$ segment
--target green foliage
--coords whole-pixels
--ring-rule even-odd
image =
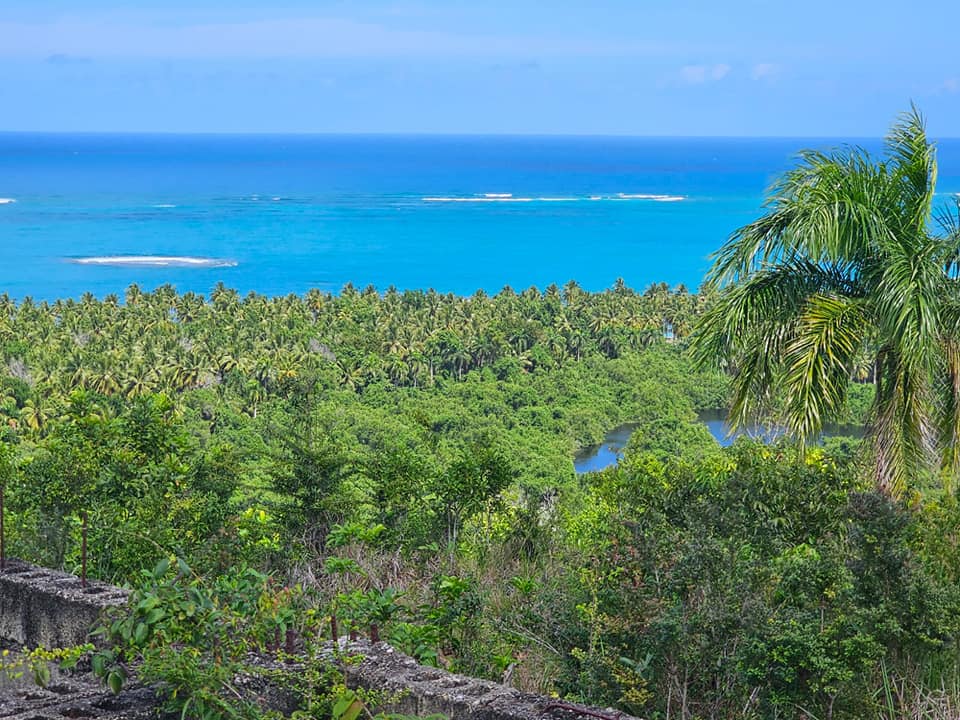
[[[401,594],[392,589],[381,590],[372,589],[365,592],[357,589],[347,593],[341,593],[336,597],[334,602],[340,617],[346,619],[349,627],[355,630],[367,631],[373,626],[383,626],[402,610],[402,606],[398,602]]]
[[[79,514],[88,513],[91,574],[136,586],[132,607],[103,626],[110,643],[94,656],[95,670],[115,687],[134,674],[167,687],[172,708],[196,717],[258,717],[257,701],[233,683],[238,672],[259,673],[244,653],[252,649],[283,660],[287,631],[293,628],[298,662],[336,616],[341,634],[371,631],[427,664],[500,680],[519,688],[618,707],[643,717],[891,717],[913,713],[904,690],[950,703],[957,673],[960,504],[949,487],[895,502],[865,490],[858,441],[832,438],[809,450],[743,441],[721,450],[697,420],[696,411],[726,407],[730,377],[694,370],[684,351],[690,327],[717,297],[655,286],[640,294],[621,285],[599,294],[571,286],[459,298],[426,292],[359,291],[269,299],[218,288],[209,300],[167,288],[133,294],[125,305],[94,300],[14,304],[0,296],[0,347],[8,354],[2,367],[0,478],[7,481],[8,545],[15,554],[72,569],[79,565]],[[293,680],[303,701],[297,718],[369,717],[383,697],[346,691],[340,656],[334,664],[305,661]],[[573,453],[626,421],[637,427],[619,467],[582,477],[573,473]],[[873,378],[852,367],[843,420],[858,420],[873,401]],[[172,558],[143,574],[144,558]],[[661,337],[668,321],[676,339]]]
[[[182,558],[173,563],[165,558],[151,571],[143,571],[143,585],[131,594],[128,608],[117,610],[98,633],[108,645],[93,656],[92,665],[94,673],[101,677],[115,693],[120,691],[135,663],[139,677],[148,682],[163,682],[168,689],[168,708],[172,711],[209,718],[258,716],[255,704],[244,698],[234,684],[236,676],[246,669],[247,652],[259,646],[263,648],[270,632],[276,628],[276,618],[260,611],[267,591],[266,577],[251,571],[242,572],[219,587],[212,587],[195,576]]]
[[[415,291],[319,293],[271,299],[252,294],[244,298],[221,286],[208,299],[164,286],[151,293],[132,286],[123,305],[112,299],[17,304],[0,295],[0,343],[7,365],[0,365],[0,420],[15,451],[11,476],[12,551],[47,564],[73,569],[79,565],[76,516],[89,514],[91,574],[115,581],[135,579],[143,556],[180,552],[201,570],[220,571],[235,562],[285,566],[323,552],[326,532],[343,521],[385,526],[384,541],[412,553],[437,543],[454,552],[465,527],[473,535],[480,515],[491,532],[494,515],[508,510],[504,498],[547,494],[572,481],[571,457],[578,447],[595,444],[610,427],[627,420],[653,419],[664,411],[687,418],[694,408],[724,405],[726,382],[721,374],[693,372],[682,353],[684,339],[706,299],[658,284],[639,294],[621,284],[606,292],[589,293],[572,284],[465,298]],[[667,324],[674,329],[670,344],[661,335]]]
[[[94,647],[91,643],[67,648],[57,648],[49,649],[41,647],[30,649],[24,648],[21,652],[14,654],[7,648],[0,653],[0,674],[12,680],[18,680],[28,671],[37,686],[42,687],[49,685],[52,675],[51,665],[55,664],[58,669],[64,671],[74,670],[82,658],[86,656],[92,651]]]
[[[787,446],[766,446],[739,441],[720,462],[710,456],[695,464],[636,454],[619,468],[596,475],[590,494],[606,503],[597,514],[577,498],[566,523],[579,563],[576,591],[580,598],[574,633],[542,626],[541,632],[570,648],[560,687],[594,702],[616,703],[641,715],[653,715],[681,701],[694,716],[740,717],[745,707],[764,717],[866,717],[878,712],[877,670],[883,663],[887,673],[913,679],[925,667],[933,688],[949,681],[955,670],[960,586],[936,567],[953,552],[917,542],[924,520],[917,512],[860,486],[856,469],[819,449],[801,452]],[[621,658],[629,658],[636,672],[623,674]],[[555,618],[558,609],[548,607],[535,614]],[[922,556],[933,551],[936,563]]]
[[[295,658],[299,664],[297,673],[272,670],[254,656],[277,652],[288,631],[310,630],[301,637],[315,636],[317,629],[301,626],[301,619],[315,616],[304,611],[300,589],[276,589],[268,576],[246,568],[211,580],[198,577],[183,560],[162,559],[152,571],[142,571],[143,584],[132,593],[127,607],[114,610],[107,622],[97,632],[106,645],[92,653],[91,667],[116,694],[134,671],[143,682],[156,683],[164,695],[167,711],[208,720],[278,718],[277,712],[265,709],[263,698],[237,682],[244,677],[249,682],[259,677],[290,686],[301,706],[292,714],[295,720],[368,717],[372,720],[413,720],[407,716],[388,713],[372,713],[371,709],[390,701],[389,694],[348,689],[337,661],[350,662],[351,658],[338,658],[334,663],[319,656],[308,643]],[[395,596],[390,592],[357,596],[356,610],[369,620],[386,621],[396,609]],[[90,645],[67,655],[71,661],[94,648]],[[60,658],[61,654],[45,653],[41,659]]]
[[[640,423],[635,430],[625,450],[625,454],[630,455],[638,453],[655,456],[661,459],[678,458],[693,462],[699,461],[711,455],[719,455],[719,445],[705,425],[696,420],[670,414],[665,414],[657,418]]]

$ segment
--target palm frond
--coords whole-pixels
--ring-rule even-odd
[[[935,224],[941,233],[938,238],[944,270],[948,277],[955,280],[960,278],[960,196],[954,196],[949,203],[936,208],[933,214]]]
[[[936,244],[924,238],[909,247],[896,243],[886,248],[885,264],[875,290],[878,320],[883,335],[902,352],[901,362],[916,371],[931,371],[940,331],[940,312],[944,280],[942,265],[936,255]]]
[[[802,153],[800,166],[786,173],[771,190],[765,215],[735,232],[724,246],[712,256],[713,263],[707,281],[721,286],[743,280],[760,269],[772,264],[789,263],[801,258],[816,263],[860,263],[875,255],[878,238],[892,238],[894,231],[884,210],[895,191],[885,165],[874,163],[865,151],[855,148],[832,155],[811,151]]]
[[[771,406],[772,389],[780,384],[777,379],[782,375],[788,344],[795,339],[797,323],[808,310],[811,298],[822,296],[859,296],[861,292],[846,266],[822,266],[798,259],[791,262],[759,271],[743,282],[726,288],[702,318],[694,332],[692,346],[695,359],[703,366],[716,365],[725,360],[730,362],[734,371],[732,403],[728,419],[733,430],[744,426],[769,412]]]
[[[932,396],[928,376],[914,371],[895,350],[888,348],[881,352],[878,362],[878,373],[882,378],[877,387],[876,413],[872,422],[870,435],[874,449],[874,462],[875,480],[879,489],[893,496],[900,496],[911,481],[916,482],[929,476],[931,468],[936,467],[936,430],[931,412]]]
[[[937,175],[936,148],[927,138],[924,119],[916,107],[911,104],[911,109],[898,117],[886,139],[887,152],[895,163],[895,177],[899,187],[904,220],[914,230],[914,234],[922,234],[931,212]]]
[[[942,466],[951,482],[960,472],[960,343],[958,336],[954,336],[944,343],[944,357],[942,402],[939,420],[939,445],[942,451]]]
[[[822,429],[825,420],[840,413],[846,400],[852,370],[866,340],[865,331],[869,309],[867,301],[832,295],[817,295],[809,299],[803,313],[794,327],[794,334],[787,346],[784,358],[785,373],[783,379],[787,400],[784,419],[789,430],[803,443],[815,438]]]

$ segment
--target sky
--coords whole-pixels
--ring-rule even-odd
[[[0,131],[432,133],[714,136],[871,137],[882,135],[896,114],[915,102],[927,117],[932,136],[960,137],[960,53],[955,49],[960,2],[940,0],[911,4],[881,0],[702,1],[678,0],[471,0],[167,0],[161,3],[106,0],[0,0]]]

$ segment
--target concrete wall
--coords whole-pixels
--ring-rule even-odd
[[[80,579],[72,575],[39,567],[18,560],[8,560],[5,571],[0,574],[0,641],[21,646],[54,648],[82,644],[88,640],[89,632],[96,625],[103,608],[125,604],[127,597],[126,591],[101,582],[90,581],[86,588],[82,587]]]
[[[341,641],[339,651],[364,658],[358,663],[345,664],[348,685],[386,692],[394,700],[382,709],[416,715],[440,713],[453,720],[568,720],[594,718],[601,720],[633,720],[623,713],[568,704],[542,696],[522,692],[497,683],[454,674],[422,665],[385,643]],[[127,591],[93,580],[86,589],[75,576],[12,560],[0,575],[0,646],[59,647],[83,644],[105,608],[126,603]],[[48,689],[0,681],[0,720],[61,720],[65,718],[106,718],[138,720],[152,716],[156,704],[152,690],[132,687],[117,697],[110,696],[93,677],[78,675],[56,676]],[[289,713],[291,694],[283,689],[287,683],[252,677],[238,680],[238,685],[253,696],[268,699],[271,707]],[[262,659],[265,668],[297,674],[297,666],[285,666],[268,657]],[[329,643],[323,654],[334,657],[334,646]]]
[[[563,702],[553,698],[522,692],[498,683],[450,673],[440,669],[423,666],[385,643],[359,641],[343,646],[346,653],[362,655],[364,659],[359,664],[346,666],[348,686],[397,693],[397,700],[382,709],[413,715],[440,713],[454,720],[572,720],[576,718],[596,718],[614,720],[636,720],[631,716],[611,709],[604,710]]]
[[[0,681],[0,720],[84,720],[91,717],[100,720],[159,720],[155,693],[149,688],[137,687],[124,690],[120,695],[115,696],[101,685],[83,676],[71,677],[58,677],[45,688],[39,688],[25,680],[21,682]]]

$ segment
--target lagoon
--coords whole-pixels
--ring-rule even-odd
[[[625,423],[614,428],[606,434],[602,443],[582,449],[574,458],[574,467],[577,474],[599,471],[615,464],[620,460],[631,435],[637,427],[638,423]],[[717,442],[724,447],[731,445],[738,437],[745,436],[772,441],[782,434],[780,430],[754,425],[731,434],[724,410],[707,410],[698,414],[698,420],[705,425]],[[823,435],[827,437],[841,436],[854,437],[862,437],[863,430],[860,426],[829,424],[825,428]]]

